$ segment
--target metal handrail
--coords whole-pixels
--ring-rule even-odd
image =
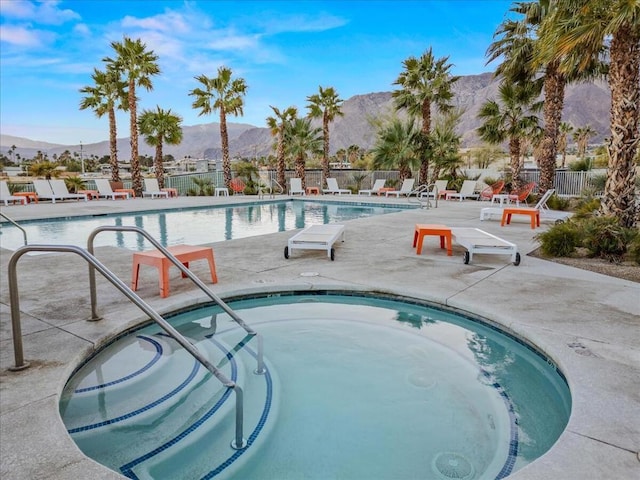
[[[423,197],[420,195],[425,192],[429,192],[435,186],[435,182],[431,184],[424,184],[420,185],[415,189],[408,195],[408,199],[409,203],[418,203],[423,207],[429,209],[431,206],[431,202],[429,196]],[[437,208],[438,196],[438,192],[436,192],[435,197],[435,208]],[[412,197],[415,193],[415,202]]]
[[[21,230],[23,234],[24,240],[24,245],[28,245],[27,238],[27,234],[25,229],[12,219],[5,214],[1,212],[0,211],[0,216],[4,217],[6,220]]]
[[[90,254],[94,255],[94,246],[93,242],[98,233],[105,231],[124,231],[135,232],[141,235],[145,238],[171,261],[185,276],[190,278],[193,282],[232,318],[237,323],[248,333],[252,335],[258,334],[249,326],[220,298],[214,293],[196,276],[187,268],[173,255],[147,232],[142,228],[134,226],[101,226],[94,229],[89,236],[87,242],[87,249]],[[97,297],[95,279],[95,274],[91,265],[89,266],[89,275],[92,317],[91,320],[99,320],[100,318],[97,312]]]
[[[235,436],[230,446],[235,449],[241,449],[246,446],[246,442],[243,438],[243,392],[241,387],[227,377],[204,357],[195,347],[161,316],[146,303],[140,297],[109,270],[93,255],[80,247],[69,245],[26,245],[17,249],[13,254],[8,264],[10,300],[15,366],[8,369],[12,371],[18,371],[29,367],[29,363],[24,361],[21,328],[16,262],[28,251],[65,252],[76,253],[88,262],[93,268],[98,271],[130,300],[152,319],[222,383],[225,387],[233,389],[236,395],[236,423]]]

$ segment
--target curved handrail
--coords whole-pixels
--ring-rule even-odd
[[[147,232],[142,228],[134,226],[101,226],[94,229],[89,236],[87,242],[87,250],[92,256],[94,253],[94,247],[93,242],[98,233],[105,231],[126,231],[135,232],[144,237],[155,247],[167,257],[184,275],[188,277],[208,296],[219,306],[237,323],[248,333],[252,335],[258,334],[249,326],[219,297],[214,293],[196,276],[188,269],[174,256]],[[97,312],[97,297],[95,279],[95,274],[90,263],[89,270],[89,275],[92,315],[91,320],[99,320],[99,316]]]
[[[195,347],[161,316],[107,268],[93,255],[80,247],[69,245],[27,245],[17,249],[11,257],[8,265],[9,279],[10,303],[14,349],[15,367],[9,367],[9,370],[18,371],[29,367],[29,363],[24,361],[21,328],[16,262],[25,254],[30,251],[59,252],[68,252],[77,254],[88,262],[93,269],[97,270],[122,293],[152,319],[222,383],[225,387],[233,389],[236,394],[236,430],[235,437],[231,444],[232,448],[237,449],[245,448],[245,441],[242,436],[243,422],[243,392],[241,387],[227,377],[204,357]]]
[[[415,189],[408,195],[408,199],[409,203],[418,203],[422,206],[420,207],[429,209],[431,206],[431,202],[428,195],[424,197],[420,195],[425,192],[429,192],[437,184],[434,183],[430,184],[424,184],[420,185]],[[438,197],[438,193],[436,191],[435,200],[435,208],[437,208]],[[412,195],[415,195],[415,199],[412,198]]]
[[[25,229],[12,219],[2,212],[0,212],[0,216],[4,217],[6,220],[21,230],[23,234],[24,240],[24,245],[28,244],[27,238],[27,234]]]

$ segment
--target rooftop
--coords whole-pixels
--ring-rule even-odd
[[[323,252],[304,251],[286,261],[282,251],[293,231],[214,243],[218,283],[210,288],[223,299],[245,294],[275,291],[334,289],[381,292],[418,298],[488,319],[529,341],[551,357],[567,378],[571,390],[573,406],[569,424],[555,446],[541,458],[509,477],[519,480],[606,478],[636,478],[640,469],[640,284],[562,265],[525,255],[536,248],[535,231],[530,228],[528,218],[514,218],[510,226],[500,227],[500,221],[479,221],[480,204],[476,201],[440,202],[438,208],[408,210],[346,222],[346,241],[336,247],[336,260],[332,263]],[[98,306],[103,320],[89,323],[90,309],[87,266],[79,257],[66,253],[22,256],[17,264],[24,354],[31,367],[17,372],[7,371],[14,361],[7,269],[12,252],[1,249],[2,280],[0,284],[0,477],[14,479],[123,478],[83,455],[67,433],[58,413],[58,399],[66,380],[83,357],[117,333],[145,319],[141,312],[104,279],[97,278]],[[255,197],[180,197],[172,199],[46,203],[1,208],[15,220],[72,216],[257,201]],[[477,227],[517,244],[523,260],[517,268],[501,255],[476,255],[468,266],[462,262],[463,248],[454,244],[453,257],[437,247],[437,241],[427,239],[419,257],[411,246],[415,223],[434,223],[462,227]],[[171,296],[160,299],[155,270],[142,269],[138,294],[161,314],[208,300],[191,282],[180,282],[178,269],[172,269]],[[131,251],[113,247],[98,247],[95,256],[126,283],[131,274]],[[318,196],[321,201],[403,203],[407,200],[349,195],[340,197]],[[191,270],[205,280],[208,266],[196,261]],[[29,239],[30,243],[46,243],[46,238]]]

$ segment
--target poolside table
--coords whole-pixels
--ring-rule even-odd
[[[132,290],[136,292],[138,285],[138,278],[140,265],[148,265],[157,268],[159,273],[159,281],[160,295],[163,299],[169,296],[169,267],[174,265],[163,253],[158,250],[151,250],[149,251],[133,253],[132,285]],[[204,247],[185,245],[167,246],[167,250],[187,268],[189,267],[189,262],[195,260],[204,259],[208,261],[210,270],[212,283],[217,283],[217,278],[212,247]],[[183,272],[181,277],[185,278],[186,276]]]
[[[452,239],[451,228],[447,226],[438,224],[416,224],[415,227],[413,241],[413,247],[416,248],[416,254],[421,255],[424,237],[428,235],[439,236],[440,238],[440,247],[447,250],[447,255],[452,256]]]

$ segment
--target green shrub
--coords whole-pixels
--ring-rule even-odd
[[[555,194],[552,194],[547,201],[547,205],[550,209],[555,210],[559,210],[563,211],[568,209],[570,205],[570,198],[562,198]]]
[[[576,206],[575,213],[575,218],[580,219],[588,218],[593,217],[595,213],[599,210],[600,206],[600,199],[587,197],[580,200]]]
[[[640,234],[636,233],[635,237],[630,244],[628,250],[629,259],[633,261],[640,266]]]
[[[558,257],[564,257],[571,256],[577,247],[581,246],[581,238],[582,236],[578,222],[568,221],[566,222],[554,225],[547,231],[537,235],[537,239],[541,242],[541,250],[543,254]]]
[[[606,259],[617,262],[621,261],[631,243],[638,234],[636,230],[624,227],[620,225],[615,217],[594,217],[583,221],[583,244],[592,256]]]

